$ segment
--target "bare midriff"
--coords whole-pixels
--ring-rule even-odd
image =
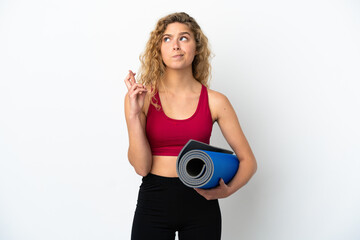
[[[176,164],[177,156],[157,156],[153,155],[151,173],[157,175],[167,177],[178,177],[176,170]]]

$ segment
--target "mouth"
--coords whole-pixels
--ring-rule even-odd
[[[171,57],[175,58],[180,58],[184,56],[183,54],[178,54]]]

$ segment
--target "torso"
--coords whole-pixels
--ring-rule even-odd
[[[182,95],[172,95],[159,91],[161,105],[165,114],[169,118],[179,120],[186,119],[190,118],[195,112],[198,104],[201,89],[202,85],[199,83],[190,94]],[[177,177],[176,164],[177,156],[162,156],[152,155],[152,167],[150,172],[156,175],[168,177]],[[208,89],[209,105],[212,119],[213,123],[216,119],[211,108],[211,101],[210,97],[212,91]],[[150,99],[148,97],[144,106],[145,114],[147,117],[147,112],[149,108],[150,103]]]
[[[161,176],[170,177],[176,177],[178,176],[176,170],[176,163],[177,157],[175,156],[154,156],[153,154],[152,163],[152,167],[150,172],[153,174]]]

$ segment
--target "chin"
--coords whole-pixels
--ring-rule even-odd
[[[171,64],[167,65],[165,64],[166,67],[170,69],[177,70],[183,70],[188,68],[192,68],[192,64],[188,65],[178,64]]]

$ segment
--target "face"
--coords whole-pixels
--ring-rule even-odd
[[[194,58],[196,54],[196,44],[195,40],[194,35],[188,26],[184,24],[178,22],[169,24],[164,32],[162,39],[161,48],[161,55],[164,62],[167,68],[175,69],[180,70],[188,68],[192,69],[192,63]]]

